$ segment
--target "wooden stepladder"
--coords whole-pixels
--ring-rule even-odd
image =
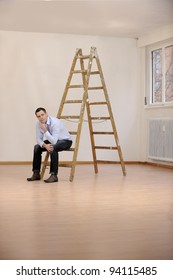
[[[68,150],[74,153],[70,164],[62,165],[71,168],[69,181],[73,181],[77,159],[82,126],[84,119],[85,106],[86,108],[87,120],[89,128],[94,168],[96,174],[98,171],[98,163],[100,162],[109,163],[109,161],[101,160],[97,160],[96,150],[117,150],[123,174],[126,175],[125,165],[124,163],[115,123],[107,91],[99,58],[95,47],[91,47],[90,55],[82,55],[82,49],[77,49],[74,57],[69,75],[61,101],[57,117],[59,119],[64,119],[76,124],[74,131],[70,131],[70,134],[74,136],[73,146]],[[114,146],[96,145],[96,139],[94,139],[100,135],[112,135],[114,139]],[[95,124],[100,122],[109,122],[109,131],[99,131],[95,128]],[[49,154],[47,151],[42,167],[41,177],[43,177],[47,165],[48,165]],[[94,116],[94,111],[98,115],[100,110],[101,116]],[[106,116],[103,116],[102,112],[106,111]],[[72,109],[72,113],[70,113],[70,106]],[[104,138],[104,143],[106,142]]]

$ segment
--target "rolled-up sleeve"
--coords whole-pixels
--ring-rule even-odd
[[[49,131],[46,131],[44,135],[45,135],[46,138],[50,143],[54,145],[58,140],[60,131],[60,127],[58,123],[58,121],[56,124],[55,122],[51,128],[52,132],[51,130],[51,134]]]

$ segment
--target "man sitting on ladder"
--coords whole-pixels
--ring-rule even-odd
[[[29,178],[26,179],[29,181],[41,180],[40,172],[42,155],[42,152],[47,151],[50,153],[50,177],[43,182],[50,183],[57,182],[58,180],[57,173],[58,175],[58,169],[59,157],[58,152],[61,151],[70,149],[72,142],[72,138],[68,131],[63,125],[58,118],[49,116],[45,108],[40,107],[36,109],[35,114],[38,120],[37,126],[36,127],[36,131],[37,143],[34,147],[33,164],[33,169],[32,167],[33,175]],[[46,140],[43,139],[46,138]]]

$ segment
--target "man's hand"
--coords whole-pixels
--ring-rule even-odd
[[[40,127],[45,133],[47,130],[47,128],[45,123],[41,123],[40,121]]]
[[[43,147],[47,149],[46,150],[50,153],[54,150],[54,148],[52,144],[43,144]]]

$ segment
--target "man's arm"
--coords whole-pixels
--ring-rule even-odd
[[[43,139],[44,135],[44,131],[43,133],[40,129],[40,122],[38,122],[36,126],[36,136],[37,142],[40,146],[41,147],[42,147],[44,143]]]
[[[51,144],[45,144],[43,140],[44,135],[46,132],[47,131],[46,124],[40,123],[40,121],[37,125],[36,133],[37,135],[37,142],[41,147],[45,148],[48,152],[52,152],[53,150],[53,145]]]
[[[41,128],[45,131],[44,132],[45,136],[48,141],[53,145],[55,145],[57,142],[59,138],[60,132],[60,125],[58,121],[58,119],[56,122],[51,125],[51,132],[48,131],[46,127]]]

